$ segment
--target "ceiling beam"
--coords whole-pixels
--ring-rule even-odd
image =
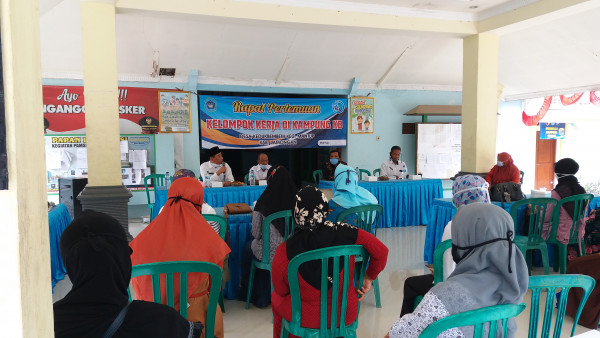
[[[408,50],[412,48],[413,44],[405,48],[395,61],[388,69],[385,73],[377,82],[377,87],[381,87],[384,83],[393,70],[396,68],[399,63],[401,59]]]
[[[477,33],[475,22],[399,16],[384,14],[377,14],[290,6],[261,3],[243,2],[231,0],[173,0],[169,1],[159,0],[115,0],[117,10],[143,11],[224,18],[275,22],[289,24],[297,24],[364,29],[380,29],[394,31],[404,31],[434,33],[442,33],[452,36],[463,37]]]

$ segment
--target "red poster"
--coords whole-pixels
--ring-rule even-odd
[[[46,134],[64,133],[75,134],[85,134],[85,111],[83,87],[79,86],[43,86],[43,109]],[[154,134],[158,132],[158,99],[158,94],[160,89],[128,87],[119,87],[119,116],[120,134]]]

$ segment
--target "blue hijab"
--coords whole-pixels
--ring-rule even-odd
[[[340,164],[336,167],[334,182],[335,191],[331,200],[346,209],[357,206],[369,204],[378,204],[376,197],[364,188],[358,186],[358,175],[354,169],[346,165]]]

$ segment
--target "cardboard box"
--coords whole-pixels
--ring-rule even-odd
[[[267,184],[267,180],[259,180],[258,183],[259,186],[266,186]]]
[[[409,175],[408,179],[413,180],[419,180],[423,177],[420,175]]]
[[[223,187],[223,182],[211,182],[211,187],[214,188]]]
[[[377,176],[367,176],[367,177],[366,181],[373,182],[373,181],[377,181],[378,177],[377,179]]]

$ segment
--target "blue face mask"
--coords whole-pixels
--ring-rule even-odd
[[[263,170],[264,170],[268,169],[268,165],[263,164],[259,164],[260,168]]]
[[[330,158],[330,163],[333,165],[337,165],[339,161],[339,159],[337,158]]]
[[[504,164],[502,163],[504,162],[498,161],[497,162],[497,166],[502,167],[503,167]]]

